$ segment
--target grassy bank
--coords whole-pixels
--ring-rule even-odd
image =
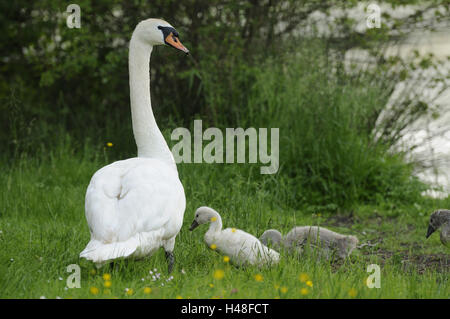
[[[176,262],[172,280],[168,280],[163,250],[149,259],[118,261],[113,269],[107,266],[93,273],[94,265],[77,257],[89,239],[89,231],[84,216],[84,194],[91,176],[98,168],[107,163],[109,148],[98,147],[86,146],[85,150],[73,153],[70,146],[62,146],[39,159],[23,158],[10,165],[3,162],[0,174],[0,243],[0,297],[7,298],[113,298],[216,298],[447,298],[449,294],[449,255],[436,234],[425,241],[425,236],[429,214],[434,208],[448,206],[450,201],[424,200],[406,205],[389,202],[378,205],[354,206],[353,211],[329,212],[312,207],[292,210],[285,202],[286,188],[279,184],[271,185],[272,193],[266,190],[264,183],[273,183],[273,178],[268,177],[255,180],[245,166],[230,165],[186,164],[178,165],[188,201],[183,227],[178,237],[175,250]],[[187,231],[195,210],[199,205],[208,205],[217,209],[222,215],[225,227],[238,227],[258,236],[267,228],[278,228],[284,233],[295,225],[321,225],[340,232],[358,236],[361,242],[376,245],[364,247],[354,253],[349,260],[343,263],[316,262],[314,258],[283,257],[279,265],[270,269],[238,268],[223,261],[222,256],[207,248],[202,239],[206,226],[197,228],[193,233]],[[381,265],[381,289],[370,289],[365,286],[367,266],[373,263]],[[66,267],[70,264],[81,265],[81,289],[65,289],[67,276]],[[111,274],[111,287],[104,288],[103,274]],[[161,279],[153,282],[149,270],[161,273]],[[217,279],[214,275],[216,270],[223,270],[223,278]]]
[[[298,48],[297,54],[286,54],[252,67],[233,59],[228,74],[224,75],[199,65],[198,75],[203,84],[201,94],[209,107],[196,115],[187,124],[175,116],[168,119],[160,116],[160,110],[168,105],[162,101],[154,100],[155,113],[168,141],[172,129],[181,126],[191,127],[194,119],[203,119],[203,127],[280,128],[280,167],[275,175],[260,175],[260,164],[178,164],[180,177],[186,191],[187,205],[184,223],[175,248],[176,264],[172,279],[168,280],[163,251],[143,261],[119,260],[113,269],[106,267],[94,272],[94,265],[77,257],[90,238],[84,214],[84,198],[87,185],[95,171],[112,161],[136,156],[130,117],[123,117],[112,108],[100,126],[90,121],[56,125],[39,120],[30,125],[20,117],[21,101],[12,101],[14,131],[9,142],[10,151],[2,152],[0,158],[0,297],[9,298],[109,298],[113,297],[192,298],[448,298],[449,253],[440,243],[437,234],[425,241],[425,236],[429,215],[434,209],[450,206],[450,199],[442,201],[421,198],[420,193],[426,187],[412,175],[412,165],[405,163],[401,154],[391,154],[388,142],[374,143],[375,120],[388,99],[383,82],[374,81],[374,74],[347,75],[330,62],[323,46],[312,42]],[[355,234],[365,245],[344,262],[332,263],[307,257],[299,259],[284,255],[280,264],[270,269],[237,268],[225,262],[221,256],[206,247],[202,239],[206,227],[200,227],[192,233],[187,230],[196,208],[204,204],[220,211],[226,227],[238,227],[259,237],[267,228],[276,228],[285,233],[295,225],[320,225],[345,234]],[[71,264],[81,265],[81,289],[65,289],[67,276],[66,267]],[[368,264],[378,264],[381,268],[381,289],[369,289],[365,284]],[[105,288],[103,274],[112,276]],[[156,272],[162,277],[153,281]]]

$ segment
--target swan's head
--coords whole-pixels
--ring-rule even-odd
[[[213,209],[209,207],[204,206],[197,209],[195,215],[194,220],[191,225],[189,229],[191,231],[193,230],[200,225],[203,224],[216,221],[220,218],[220,215]]]
[[[438,210],[434,212],[433,212],[431,216],[430,217],[429,224],[427,232],[426,237],[427,238],[433,233],[443,224],[448,220],[450,220],[450,211],[448,210]]]
[[[181,43],[178,32],[167,22],[163,20],[159,19],[152,19],[154,18],[141,21],[136,27],[133,36],[138,37],[142,41],[152,46],[161,45],[168,45],[185,53],[188,54],[189,50]]]
[[[269,244],[270,244],[275,247],[280,245],[282,240],[282,236],[280,232],[278,230],[272,229],[268,229],[270,230],[267,230],[261,235],[260,240],[263,244],[267,246]]]

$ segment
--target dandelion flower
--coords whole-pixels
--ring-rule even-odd
[[[284,286],[280,288],[280,292],[284,294],[288,291],[288,288]]]
[[[152,291],[153,290],[149,287],[145,287],[143,290],[144,293],[146,294],[150,294]]]
[[[103,280],[107,281],[111,280],[111,275],[106,273],[105,274],[104,273],[102,277],[103,279]]]
[[[355,288],[351,288],[348,293],[350,297],[356,297],[357,294],[357,290]]]
[[[211,288],[215,287],[214,286],[214,284],[210,283],[209,286]]]
[[[217,245],[215,244],[211,244],[210,247],[213,251],[214,250],[217,248]]]
[[[299,279],[301,282],[305,282],[309,280],[309,276],[305,273],[302,273],[299,275]]]
[[[228,256],[224,256],[223,259],[224,262],[227,263],[231,260],[230,259]]]
[[[263,276],[260,274],[256,274],[254,277],[254,279],[258,282],[262,282],[263,280]]]
[[[307,295],[309,292],[310,291],[306,288],[302,288],[300,291],[301,295]]]
[[[313,282],[309,280],[306,282],[306,285],[312,288],[313,286]]]
[[[106,280],[104,283],[104,287],[106,288],[110,288],[112,286],[112,282],[110,280]]]
[[[178,295],[177,294],[176,299],[183,299],[182,296]]]
[[[219,269],[215,271],[213,275],[214,278],[218,280],[224,279],[223,278],[225,274],[223,270]]]
[[[96,287],[90,287],[90,293],[94,295],[97,295],[99,293],[99,289]]]
[[[113,147],[113,143],[109,142],[108,142],[105,144],[109,147]]]
[[[134,292],[132,288],[126,288],[125,291],[126,295],[130,296],[133,295],[133,291]]]

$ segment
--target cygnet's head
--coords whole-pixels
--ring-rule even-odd
[[[344,237],[337,240],[339,257],[344,259],[344,258],[348,257],[351,253],[357,246],[359,242],[358,238],[354,236],[349,235]]]
[[[167,22],[163,20],[159,19],[155,19],[151,18],[146,20],[141,21],[136,27],[133,33],[133,37],[137,38],[142,41],[152,46],[161,45],[168,45],[182,51],[187,54],[189,53],[189,50],[183,45],[179,39],[179,35],[177,31]]]
[[[260,240],[263,244],[267,246],[269,244],[271,244],[273,246],[279,246],[281,243],[282,237],[281,233],[277,230],[273,229],[268,229],[270,230],[267,230],[261,235]]]
[[[427,232],[426,237],[427,238],[433,233],[443,224],[447,221],[450,221],[450,211],[448,210],[438,210],[434,212],[433,212],[431,216],[430,217],[429,224]]]
[[[202,206],[196,210],[195,216],[193,221],[189,229],[191,231],[193,230],[200,225],[203,224],[216,221],[220,217],[218,213],[218,212],[211,208],[210,207]]]

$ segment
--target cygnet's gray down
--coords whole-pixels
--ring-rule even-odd
[[[285,249],[291,253],[295,252],[302,253],[308,243],[311,249],[320,248],[321,255],[325,255],[327,259],[335,252],[338,257],[343,259],[348,257],[356,247],[359,241],[355,236],[340,234],[319,226],[299,226],[294,228],[283,237],[278,230],[271,229],[264,232],[260,238],[261,242],[266,245],[271,241],[273,249]]]
[[[433,212],[430,218],[429,224],[426,236],[427,239],[432,233],[441,228],[440,239],[443,245],[450,247],[450,210],[438,210]]]

